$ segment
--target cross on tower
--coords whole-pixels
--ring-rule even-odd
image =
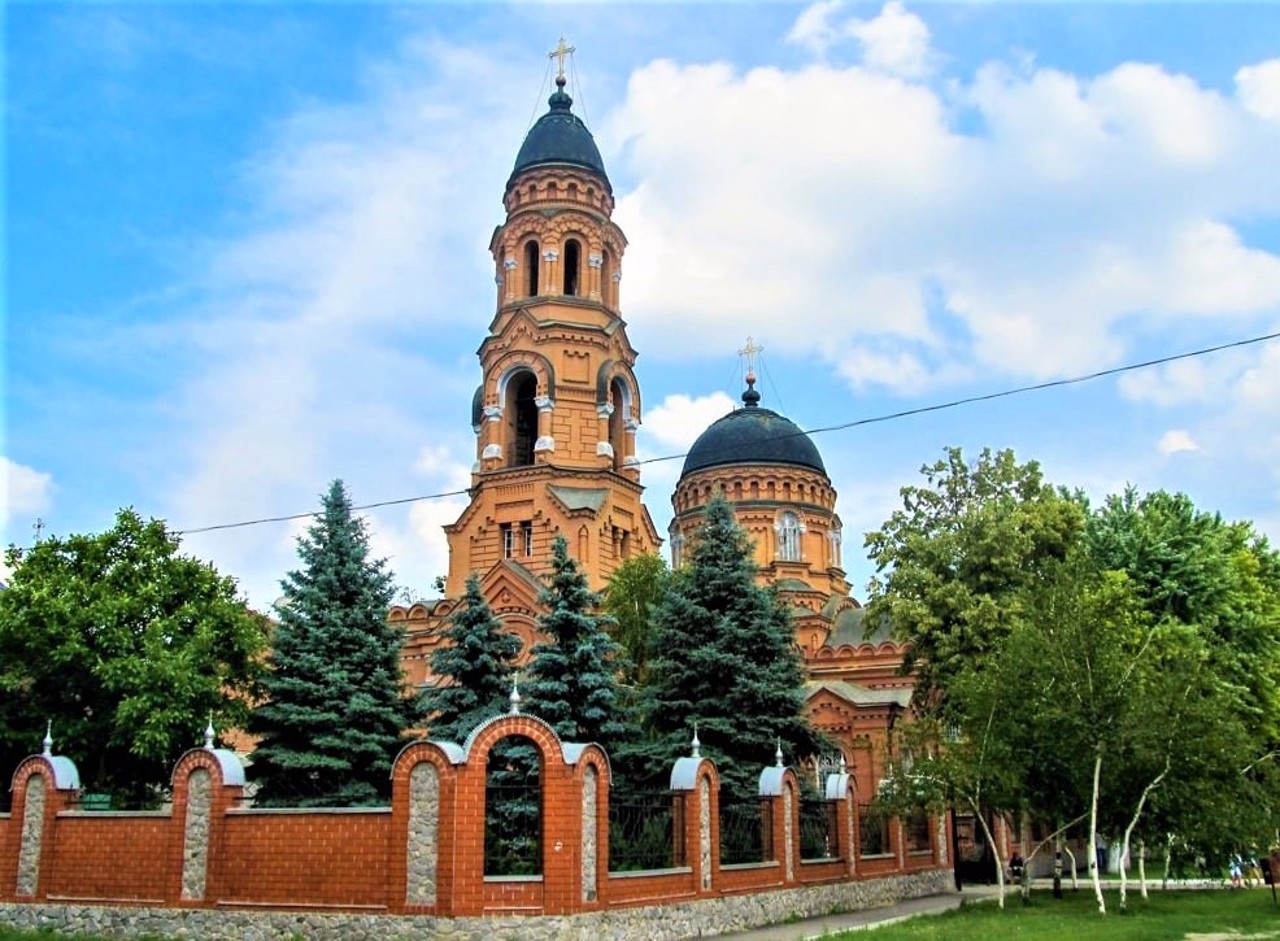
[[[753,337],[748,336],[746,346],[739,350],[739,355],[747,357],[747,372],[748,376],[754,379],[754,366],[756,354],[762,352],[764,348],[756,344]]]
[[[557,48],[548,53],[548,58],[556,58],[558,61],[558,69],[557,80],[562,83],[565,77],[565,69],[564,65],[566,57],[576,51],[575,47],[566,45],[565,39],[561,37],[558,43]]]

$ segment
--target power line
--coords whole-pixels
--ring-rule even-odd
[[[775,441],[792,437],[803,437],[860,427],[1053,388],[1063,387],[1237,348],[1253,345],[1280,338],[1280,331],[1262,335],[1066,378],[1047,381],[898,411],[881,415],[776,436]],[[317,515],[317,510],[281,516],[259,518],[236,522],[172,531],[177,535],[187,535],[309,518]],[[360,511],[469,494],[467,488],[354,506],[353,510]],[[638,465],[658,463],[685,458],[688,451],[641,460]],[[736,449],[731,445],[721,453],[732,455]]]

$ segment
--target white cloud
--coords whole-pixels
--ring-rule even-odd
[[[1199,446],[1188,431],[1184,429],[1171,429],[1162,435],[1157,446],[1161,454],[1168,455],[1184,452],[1192,452],[1200,450]]]
[[[847,27],[848,32],[862,44],[865,63],[870,67],[892,74],[908,77],[922,77],[930,71],[929,29],[922,19],[908,12],[899,0],[890,0],[873,20],[851,20]]]
[[[0,496],[4,499],[0,506],[0,525],[6,525],[15,517],[46,512],[50,508],[54,487],[52,475],[18,463],[0,455],[0,477],[2,481]]]
[[[1257,116],[1272,121],[1280,122],[1280,57],[1238,70],[1235,77],[1238,96],[1245,108]]]
[[[837,22],[837,14],[844,8],[840,0],[821,0],[805,9],[795,21],[787,37],[788,41],[805,47],[820,58],[824,58],[831,47],[851,38],[859,44],[864,66],[888,74],[914,78],[927,75],[932,69],[929,28],[921,18],[909,12],[899,0],[886,2],[876,17],[866,20],[850,17],[843,22]]]
[[[658,406],[647,409],[644,418],[643,429],[646,437],[651,436],[656,439],[662,452],[686,451],[710,424],[732,411],[737,404],[725,392],[716,392],[705,396],[691,396],[683,394],[668,395]]]
[[[841,0],[820,0],[805,9],[797,18],[787,36],[787,41],[806,47],[819,56],[823,56],[831,45],[840,39],[840,30],[831,22],[832,16],[843,7]]]
[[[1243,321],[1280,307],[1280,255],[1247,241],[1231,221],[1242,213],[1280,213],[1271,167],[1274,154],[1256,118],[1234,100],[1154,65],[1123,64],[1097,77],[992,63],[979,69],[969,85],[954,81],[945,95],[929,84],[852,67],[759,68],[738,74],[724,64],[682,67],[660,60],[633,74],[625,101],[607,125],[640,184],[620,197],[616,217],[630,237],[624,285],[628,315],[654,332],[645,341],[646,355],[679,359],[723,340],[725,330],[754,334],[783,355],[819,355],[851,379],[914,394],[930,386],[923,373],[951,380],[977,369],[1041,378],[1072,374],[1123,361],[1135,330],[1183,318]],[[791,38],[812,43],[832,22],[839,8],[828,4],[810,7],[797,21]],[[850,370],[848,350],[873,349],[875,358]],[[974,130],[957,131],[961,116]]]

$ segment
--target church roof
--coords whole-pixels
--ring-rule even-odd
[[[911,689],[895,688],[872,688],[848,681],[836,680],[824,680],[806,682],[805,700],[810,700],[825,691],[833,694],[855,706],[894,706],[904,709],[910,705],[912,694]]]
[[[612,193],[599,150],[592,135],[582,120],[571,112],[572,98],[563,90],[564,78],[557,78],[557,90],[548,98],[549,111],[537,120],[527,134],[517,156],[513,170],[507,184],[508,189],[519,174],[535,167],[547,165],[573,165],[592,171],[602,179],[608,191]]]
[[[748,390],[742,394],[744,406],[717,420],[700,435],[688,452],[681,476],[710,467],[750,464],[787,464],[805,467],[826,475],[825,467],[816,446],[794,422],[771,410],[759,407],[760,393],[754,389],[754,377],[748,375]]]

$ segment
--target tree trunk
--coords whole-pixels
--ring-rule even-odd
[[[1138,846],[1138,858],[1139,868],[1140,890],[1141,895],[1144,900],[1149,900],[1149,895],[1145,871],[1145,861],[1146,857],[1145,846],[1145,840],[1139,837]]]
[[[1127,867],[1126,862],[1129,858],[1132,833],[1138,822],[1147,800],[1152,791],[1159,787],[1170,768],[1170,758],[1166,757],[1166,765],[1157,776],[1145,786],[1135,809],[1134,814],[1124,832],[1121,860],[1120,903],[1120,910],[1125,912],[1127,904]],[[1145,878],[1143,882],[1142,894],[1146,898],[1145,883]]]
[[[1166,848],[1163,872],[1162,889],[1167,890],[1171,869],[1172,848],[1174,843],[1174,835],[1171,833],[1166,836]]]
[[[975,801],[969,800],[970,804],[987,840],[987,844],[992,848],[995,863],[998,891],[998,907],[1003,910],[1005,906],[1005,886],[1003,870],[1003,861],[991,830],[981,809]]]
[[[1100,789],[1100,776],[1102,764],[1102,751],[1100,747],[1096,750],[1090,809],[1089,848],[1091,856],[1090,865],[1093,875],[1093,883],[1099,914],[1106,914],[1106,908],[1101,886],[1100,871],[1097,858],[1097,817]]]
[[[1064,842],[1063,849],[1070,861],[1071,869],[1071,881],[1073,891],[1078,891],[1079,887],[1078,881],[1077,862],[1076,858],[1070,848],[1068,843]]]

